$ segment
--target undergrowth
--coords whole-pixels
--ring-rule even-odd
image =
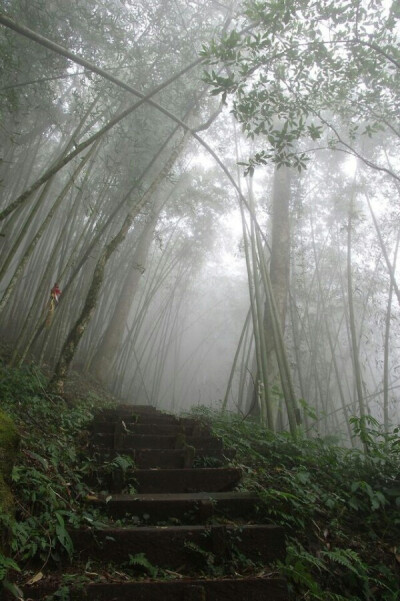
[[[12,471],[12,484],[16,512],[15,521],[0,514],[0,527],[11,531],[11,546],[8,558],[0,554],[0,589],[7,570],[22,570],[25,582],[29,574],[40,580],[47,565],[56,566],[61,559],[72,558],[73,546],[68,530],[83,524],[95,524],[98,517],[97,511],[87,506],[85,499],[89,491],[84,481],[87,452],[87,436],[86,427],[93,418],[93,411],[107,404],[94,394],[73,404],[67,402],[60,397],[46,394],[46,377],[34,366],[12,369],[0,364],[0,397],[2,410],[12,417],[18,429],[21,439],[19,458]]]
[[[222,438],[226,447],[236,449],[236,462],[244,471],[243,488],[256,491],[261,500],[257,521],[279,524],[284,528],[287,540],[287,559],[277,567],[287,579],[295,601],[397,601],[400,597],[400,448],[398,429],[385,436],[373,418],[352,419],[353,432],[361,441],[365,452],[341,448],[321,439],[308,440],[299,436],[295,441],[287,434],[271,434],[254,421],[242,419],[238,416],[199,408],[196,415],[211,423],[215,434]],[[0,554],[0,580],[11,572],[10,580],[19,575],[23,582],[40,580],[49,569],[72,556],[72,544],[68,531],[81,525],[102,526],[102,519],[97,510],[89,507],[85,501],[90,490],[83,480],[96,469],[88,455],[86,429],[95,411],[106,403],[94,394],[88,394],[72,403],[46,393],[46,378],[33,366],[12,370],[0,365],[0,407],[14,419],[21,436],[21,447],[18,461],[13,470],[13,490],[16,506],[16,521],[0,515],[0,527],[12,529],[11,547],[7,556]],[[153,578],[157,569],[141,554],[129,558],[126,570],[141,571]],[[111,459],[104,467],[114,472],[115,464],[123,471],[130,468],[124,457]],[[212,557],[193,548],[187,550],[198,554],[209,570],[217,570]],[[247,558],[238,557],[242,565]],[[167,577],[160,571],[157,577]]]
[[[299,436],[296,441],[289,434],[271,434],[253,420],[243,420],[240,416],[198,408],[195,413],[211,424],[215,434],[222,438],[226,447],[237,449],[235,463],[241,466],[244,473],[243,487],[257,492],[262,502],[257,520],[283,525],[287,539],[287,558],[279,567],[280,571],[288,580],[291,591],[296,601],[398,601],[400,593],[400,441],[398,428],[388,435],[384,435],[378,423],[368,415],[363,421],[353,418],[352,423],[355,436],[361,438],[367,453],[335,446],[320,439],[306,439]]]

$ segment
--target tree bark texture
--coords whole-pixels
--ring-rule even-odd
[[[113,365],[115,358],[122,343],[127,322],[130,310],[139,285],[140,278],[144,271],[147,258],[153,237],[154,230],[158,217],[158,211],[151,216],[151,217],[140,236],[132,258],[130,270],[122,286],[120,295],[113,313],[102,340],[92,361],[91,371],[96,378],[104,384],[108,381]]]
[[[61,354],[53,375],[49,383],[50,390],[59,394],[63,393],[65,379],[81,338],[84,333],[96,307],[101,287],[103,282],[105,267],[111,255],[122,242],[125,238],[129,228],[134,218],[130,213],[126,219],[120,231],[103,250],[96,265],[91,283],[82,312],[72,328],[62,349]]]
[[[272,199],[272,219],[271,242],[270,276],[274,297],[278,312],[281,329],[284,333],[286,319],[290,272],[290,199],[291,195],[290,188],[290,171],[288,167],[283,166],[275,169]],[[272,337],[267,333],[271,331],[271,314],[270,307],[266,303],[265,314],[265,326],[267,335],[268,353],[272,352],[273,344]]]

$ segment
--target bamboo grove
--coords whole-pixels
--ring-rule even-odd
[[[288,0],[231,2],[177,0],[171,4],[152,0],[83,2],[73,7],[59,0],[3,1],[0,17],[1,82],[0,331],[12,367],[34,360],[48,369],[50,389],[61,394],[70,369],[90,374],[119,397],[180,411],[194,404],[209,404],[257,417],[269,430],[339,437],[353,445],[349,418],[375,416],[387,432],[399,417],[397,402],[399,353],[397,344],[400,295],[396,268],[399,242],[399,35],[396,3]],[[61,289],[60,299],[49,299],[55,282]]]

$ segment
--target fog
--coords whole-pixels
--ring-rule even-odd
[[[345,444],[352,444],[349,418],[372,415],[388,429],[398,422],[400,293],[398,287],[399,201],[400,181],[397,28],[391,3],[369,9],[357,17],[343,2],[344,20],[333,10],[321,16],[321,25],[310,21],[307,9],[269,13],[250,1],[248,11],[238,2],[177,0],[173,3],[149,0],[81,2],[79,6],[57,0],[41,0],[33,5],[17,0],[4,3],[0,20],[1,72],[0,334],[13,366],[36,361],[47,369],[51,388],[60,393],[71,369],[96,379],[120,399],[180,413],[202,404],[254,416],[271,430],[301,430],[311,436],[333,436]],[[54,295],[55,282],[62,292]]]

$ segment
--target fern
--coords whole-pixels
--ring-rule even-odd
[[[127,469],[133,469],[135,466],[135,462],[131,457],[123,455],[117,455],[114,459],[107,464],[108,470],[112,471],[116,469],[120,469],[124,474],[129,470]]]
[[[321,555],[329,560],[334,562],[346,568],[358,577],[367,582],[367,578],[368,570],[367,566],[362,562],[360,558],[356,552],[350,549],[336,549],[329,551],[322,551]]]
[[[310,599],[324,601],[323,592],[312,572],[313,569],[319,572],[327,569],[323,561],[308,552],[300,545],[294,544],[290,544],[287,548],[286,563],[278,562],[281,571],[289,580],[297,585],[297,587],[307,590],[311,595]]]
[[[213,552],[203,549],[195,543],[191,541],[185,541],[184,548],[194,553],[197,557],[199,561],[200,565],[208,570],[209,572],[214,573],[217,568],[216,563],[216,558]]]
[[[343,596],[343,595],[330,592],[328,593],[324,593],[323,601],[351,601],[348,596]]]
[[[66,585],[61,585],[56,592],[50,595],[45,598],[45,601],[70,601],[70,587]]]
[[[191,541],[185,541],[184,543],[184,547],[204,557],[208,556],[209,553],[203,549],[195,543]]]
[[[20,571],[20,569],[16,563],[15,562],[15,561],[10,558],[6,557],[2,554],[0,552],[0,584],[5,578],[7,573],[11,568],[11,570]]]
[[[156,578],[158,573],[158,568],[152,565],[146,557],[144,553],[139,553],[135,555],[129,554],[129,566],[141,567],[146,570],[151,577]]]

